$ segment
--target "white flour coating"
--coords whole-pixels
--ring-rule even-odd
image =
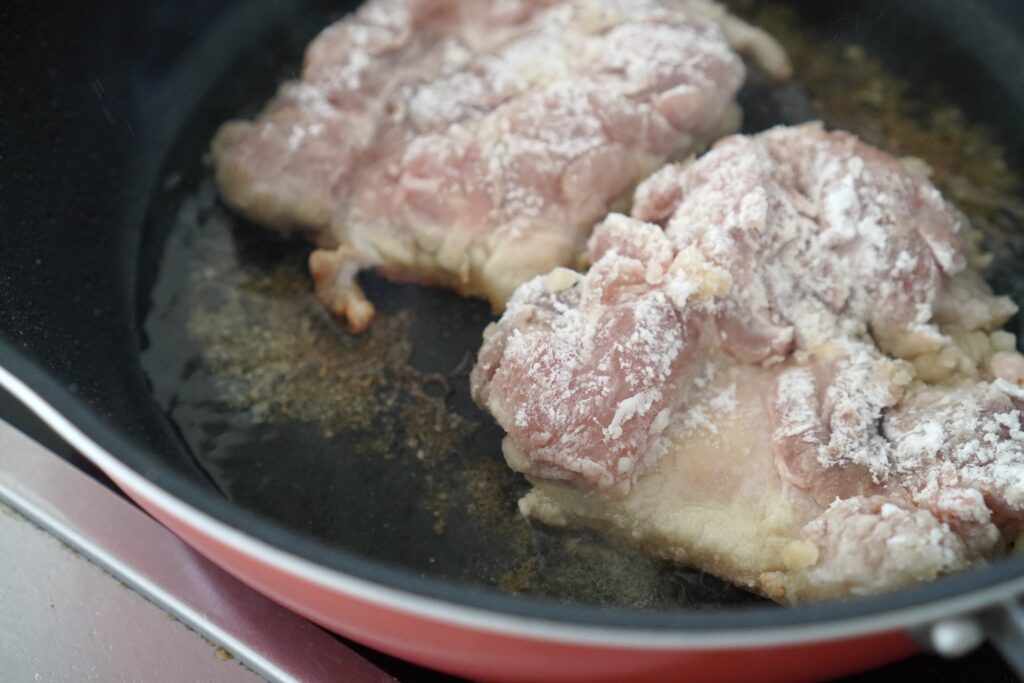
[[[903,388],[912,380],[912,375],[903,368],[884,357],[879,357],[873,349],[858,348],[839,363],[831,383],[826,392],[824,402],[831,414],[827,424],[828,442],[819,452],[818,460],[825,467],[839,466],[848,462],[863,466],[870,471],[876,483],[886,480],[892,473],[894,467],[890,444],[877,428],[885,410],[893,407],[902,396]]]
[[[672,272],[672,253],[660,228],[612,216],[595,231],[593,246],[610,246],[585,276],[570,277],[560,270],[522,285],[510,301],[502,322],[490,329],[472,380],[475,397],[494,412],[515,442],[515,452],[528,455],[516,463],[544,476],[573,479],[625,493],[646,464],[646,449],[666,425],[672,408],[681,400],[689,366],[687,361],[696,351],[700,335],[695,314],[680,314],[668,296],[648,280],[662,282],[690,277],[681,269]],[[705,286],[694,283],[694,311],[701,309],[697,300]],[[714,405],[726,409],[727,396]]]
[[[901,504],[892,504],[880,496],[838,499],[804,529],[804,538],[812,542],[819,550],[816,562],[799,578],[804,599],[872,594],[890,590],[895,587],[933,579],[944,573],[965,569],[972,559],[964,541],[946,524],[937,520],[933,514]]]
[[[786,373],[780,377],[777,386],[776,400],[780,408],[780,414],[777,427],[773,435],[774,439],[783,439],[812,433],[819,425],[819,416],[813,398],[818,390],[813,372],[807,369],[798,369]]]
[[[696,245],[709,259],[730,271],[738,285],[734,296],[741,310],[751,317],[753,331],[769,343],[770,355],[780,359],[788,355],[794,337],[798,346],[810,349],[840,338],[866,338],[869,331],[884,345],[892,336],[910,344],[906,356],[934,349],[944,337],[931,322],[936,297],[945,278],[964,268],[961,218],[926,180],[908,173],[898,161],[844,133],[826,134],[812,126],[777,128],[755,137],[734,137],[717,145],[713,154],[685,167],[667,167],[639,187],[633,215],[662,223],[677,246]]]
[[[779,421],[773,436],[777,441],[795,437],[815,450],[814,457],[822,468],[858,465],[869,471],[876,485],[890,480],[897,466],[891,443],[877,429],[884,412],[897,404],[914,375],[911,366],[887,358],[875,345],[875,339],[948,340],[932,319],[933,303],[947,280],[964,266],[960,218],[927,183],[894,159],[844,133],[826,133],[818,124],[807,125],[721,141],[710,154],[693,163],[665,168],[639,187],[633,213],[665,224],[665,232],[611,215],[593,235],[589,248],[596,263],[575,289],[552,294],[541,277],[517,290],[505,317],[511,332],[501,338],[503,361],[520,369],[514,380],[529,385],[536,398],[514,410],[515,426],[525,431],[543,423],[542,436],[558,435],[558,452],[531,442],[528,449],[542,462],[578,461],[587,450],[586,428],[598,424],[604,443],[618,452],[624,426],[636,418],[656,414],[675,401],[663,388],[681,354],[682,340],[659,338],[673,330],[665,311],[715,320],[716,345],[738,360],[773,366],[797,351],[805,355],[830,347],[828,366],[817,379],[811,367],[781,374],[774,401]],[[617,342],[617,358],[596,348],[609,315],[608,303],[632,315],[630,335]],[[687,405],[687,425],[709,427],[708,405]],[[588,127],[586,116],[577,111],[577,127]],[[634,464],[645,459],[636,453],[626,457]],[[625,392],[612,389],[617,380]],[[633,439],[631,447],[648,443]]]
[[[719,318],[726,347],[743,360],[755,359],[766,365],[784,360],[795,350],[821,358],[810,366],[782,373],[773,398],[778,422],[773,436],[779,443],[795,437],[781,452],[810,452],[823,470],[858,466],[870,473],[873,485],[922,489],[921,481],[947,482],[933,487],[932,510],[952,479],[974,482],[983,491],[1005,491],[1010,505],[1023,503],[1024,478],[1019,411],[991,412],[983,407],[997,396],[1008,402],[1010,384],[1002,380],[982,392],[974,375],[970,390],[936,389],[954,415],[922,422],[898,440],[881,429],[883,416],[904,410],[903,398],[916,369],[892,356],[915,359],[926,354],[955,358],[960,352],[945,330],[992,330],[1016,309],[1006,297],[994,297],[984,284],[961,273],[965,266],[962,218],[928,182],[891,157],[843,133],[825,133],[816,123],[725,140],[698,162],[664,169],[638,188],[634,215],[660,222],[677,249],[696,247],[708,260],[728,270],[735,284]],[[970,519],[977,505],[968,495],[957,501],[946,496],[942,511]],[[985,332],[975,332],[983,344],[992,344]],[[758,357],[756,348],[772,351]],[[941,301],[947,291],[953,303]],[[978,432],[979,438],[957,436]]]
[[[612,214],[595,231],[588,246],[593,264],[585,275],[538,278],[516,292],[503,319],[489,330],[471,381],[475,396],[509,433],[504,449],[510,465],[538,480],[565,479],[584,492],[606,492],[615,503],[608,519],[580,500],[566,497],[569,510],[584,509],[632,536],[678,534],[680,544],[663,550],[671,558],[709,541],[707,521],[687,529],[685,501],[647,481],[686,472],[708,486],[721,486],[721,500],[702,490],[693,506],[723,514],[747,492],[740,473],[746,468],[766,502],[780,507],[763,521],[769,536],[790,523],[792,540],[766,563],[786,566],[755,578],[730,573],[735,556],[697,555],[712,567],[785,602],[878,592],[930,579],[992,557],[1016,541],[1024,515],[1024,364],[1011,334],[996,329],[1017,309],[966,268],[962,218],[928,182],[895,159],[845,133],[828,133],[817,123],[725,139],[699,160],[666,167],[637,188],[632,219]],[[558,518],[550,509],[537,507],[553,489],[545,489],[523,509]],[[677,508],[679,517],[666,513],[650,528],[639,516]],[[746,510],[718,520],[723,525],[756,513]],[[656,499],[633,501],[626,495],[635,488]],[[658,459],[668,457],[670,474],[657,472]]]
[[[736,411],[736,384],[730,384],[729,386],[712,392],[701,400],[693,400],[688,402],[685,409],[681,414],[680,428],[683,436],[701,431],[714,435],[719,433],[719,425]]]
[[[1019,386],[1000,379],[993,382],[970,384],[951,389],[920,388],[885,418],[884,431],[893,444],[893,469],[911,482],[918,500],[936,499],[950,489],[980,490],[985,492],[995,510],[1002,513],[1024,509],[1024,424],[1021,411],[1024,406],[1024,393]],[[973,496],[961,500],[964,509],[963,516],[968,518],[978,506]],[[950,498],[944,506],[956,508],[958,501]]]
[[[319,296],[357,332],[368,326],[374,310],[354,278],[361,268],[378,268],[391,278],[450,287],[463,294],[486,298],[500,311],[518,284],[577,258],[594,223],[651,171],[669,159],[689,152],[738,126],[734,97],[745,77],[744,63],[729,43],[739,27],[742,49],[770,60],[765,67],[781,77],[789,69],[775,41],[704,0],[545,0],[541,1],[369,0],[356,12],[325,30],[308,48],[301,81],[283,86],[256,121],[226,123],[212,144],[218,184],[227,203],[252,220],[282,231],[301,231],[321,247],[309,263]]]

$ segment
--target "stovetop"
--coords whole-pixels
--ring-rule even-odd
[[[248,681],[267,680],[455,681],[459,679],[415,666],[334,636],[263,598],[197,555],[118,494],[101,473],[67,447],[18,404],[0,392],[0,416],[47,448],[39,448],[3,423],[0,427],[0,474],[0,503],[6,486],[27,510],[14,511],[9,500],[0,513],[0,584],[0,658],[0,668],[20,680],[183,680]],[[983,680],[992,683],[1011,683],[1018,680],[992,647],[984,646],[957,661],[922,654],[887,667],[844,679],[845,683],[879,683],[921,680],[949,683]],[[63,485],[74,492],[78,508],[31,503],[33,487],[57,490]],[[108,521],[90,520],[86,510],[105,505],[119,507],[115,513],[126,529],[109,530]],[[115,559],[98,561],[103,570],[79,554],[74,535],[85,536],[85,555],[109,553]],[[132,576],[123,575],[118,553],[128,553],[122,558]],[[54,517],[56,521],[25,520],[37,514]],[[129,584],[148,598],[124,589]],[[74,466],[66,468],[52,453]]]

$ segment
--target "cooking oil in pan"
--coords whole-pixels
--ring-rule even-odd
[[[380,313],[365,336],[351,336],[315,300],[304,264],[310,247],[299,241],[283,241],[234,217],[218,202],[213,184],[196,160],[189,191],[158,220],[169,230],[144,327],[148,345],[144,360],[156,397],[205,471],[228,498],[322,541],[426,575],[560,600],[650,608],[746,603],[758,599],[701,573],[659,562],[581,531],[561,532],[534,527],[519,516],[515,504],[528,485],[501,462],[499,429],[469,398],[468,379],[483,328],[492,318],[486,305],[442,291],[389,283],[370,274],[362,281]],[[735,2],[737,10],[781,38],[795,62],[796,80],[779,88],[762,84],[755,73],[743,95],[747,131],[818,117],[890,150],[928,160],[936,183],[987,237],[989,248],[1003,257],[989,268],[999,290],[1024,301],[1024,289],[1014,275],[1021,251],[1017,236],[1024,221],[1017,177],[1010,171],[994,135],[934,93],[896,78],[856,45],[822,41],[789,10],[774,2]]]

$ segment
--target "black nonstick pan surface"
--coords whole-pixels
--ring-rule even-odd
[[[184,500],[249,533],[325,565],[448,599],[570,619],[632,625],[749,622],[751,613],[768,623],[883,608],[878,600],[783,611],[700,572],[655,561],[584,532],[554,531],[529,525],[514,507],[527,484],[500,459],[500,431],[468,398],[468,376],[483,328],[493,317],[484,303],[366,275],[362,282],[381,314],[366,336],[353,337],[316,302],[304,266],[308,244],[276,238],[232,215],[217,198],[203,155],[219,123],[253,114],[300,66],[302,49],[322,27],[351,9],[351,3],[309,1],[111,2],[40,7],[14,1],[0,9],[7,35],[0,57],[0,361],[63,411],[113,443],[125,463]],[[795,58],[795,81],[773,86],[754,73],[742,94],[746,131],[819,118],[898,153],[921,156],[934,166],[936,183],[982,228],[995,259],[987,274],[997,289],[1024,303],[1024,124],[1024,7],[1017,2],[764,2],[730,2],[736,11],[777,34]],[[1024,561],[1019,558],[887,598],[891,605],[917,603],[1021,575]]]

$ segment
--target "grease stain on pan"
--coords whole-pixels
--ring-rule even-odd
[[[367,335],[353,337],[326,314],[312,293],[304,263],[310,247],[298,241],[283,241],[237,219],[218,203],[211,179],[197,166],[186,189],[170,188],[184,198],[164,217],[171,224],[144,329],[151,344],[143,358],[155,395],[202,466],[227,497],[315,538],[427,574],[504,590],[570,601],[648,608],[739,604],[759,600],[704,574],[653,560],[584,531],[561,532],[533,527],[517,515],[516,502],[527,484],[501,462],[499,430],[471,402],[467,381],[483,327],[492,319],[486,305],[437,290],[392,284],[369,274],[363,282],[380,313]],[[924,158],[934,170],[934,179],[986,235],[989,249],[1005,256],[990,269],[1000,289],[1024,300],[1016,272],[1022,217],[1018,183],[992,133],[931,92],[894,77],[857,45],[824,42],[790,11],[772,2],[737,2],[737,8],[781,38],[795,61],[797,79],[778,89],[753,79],[744,96],[747,131],[819,117],[895,152]]]

